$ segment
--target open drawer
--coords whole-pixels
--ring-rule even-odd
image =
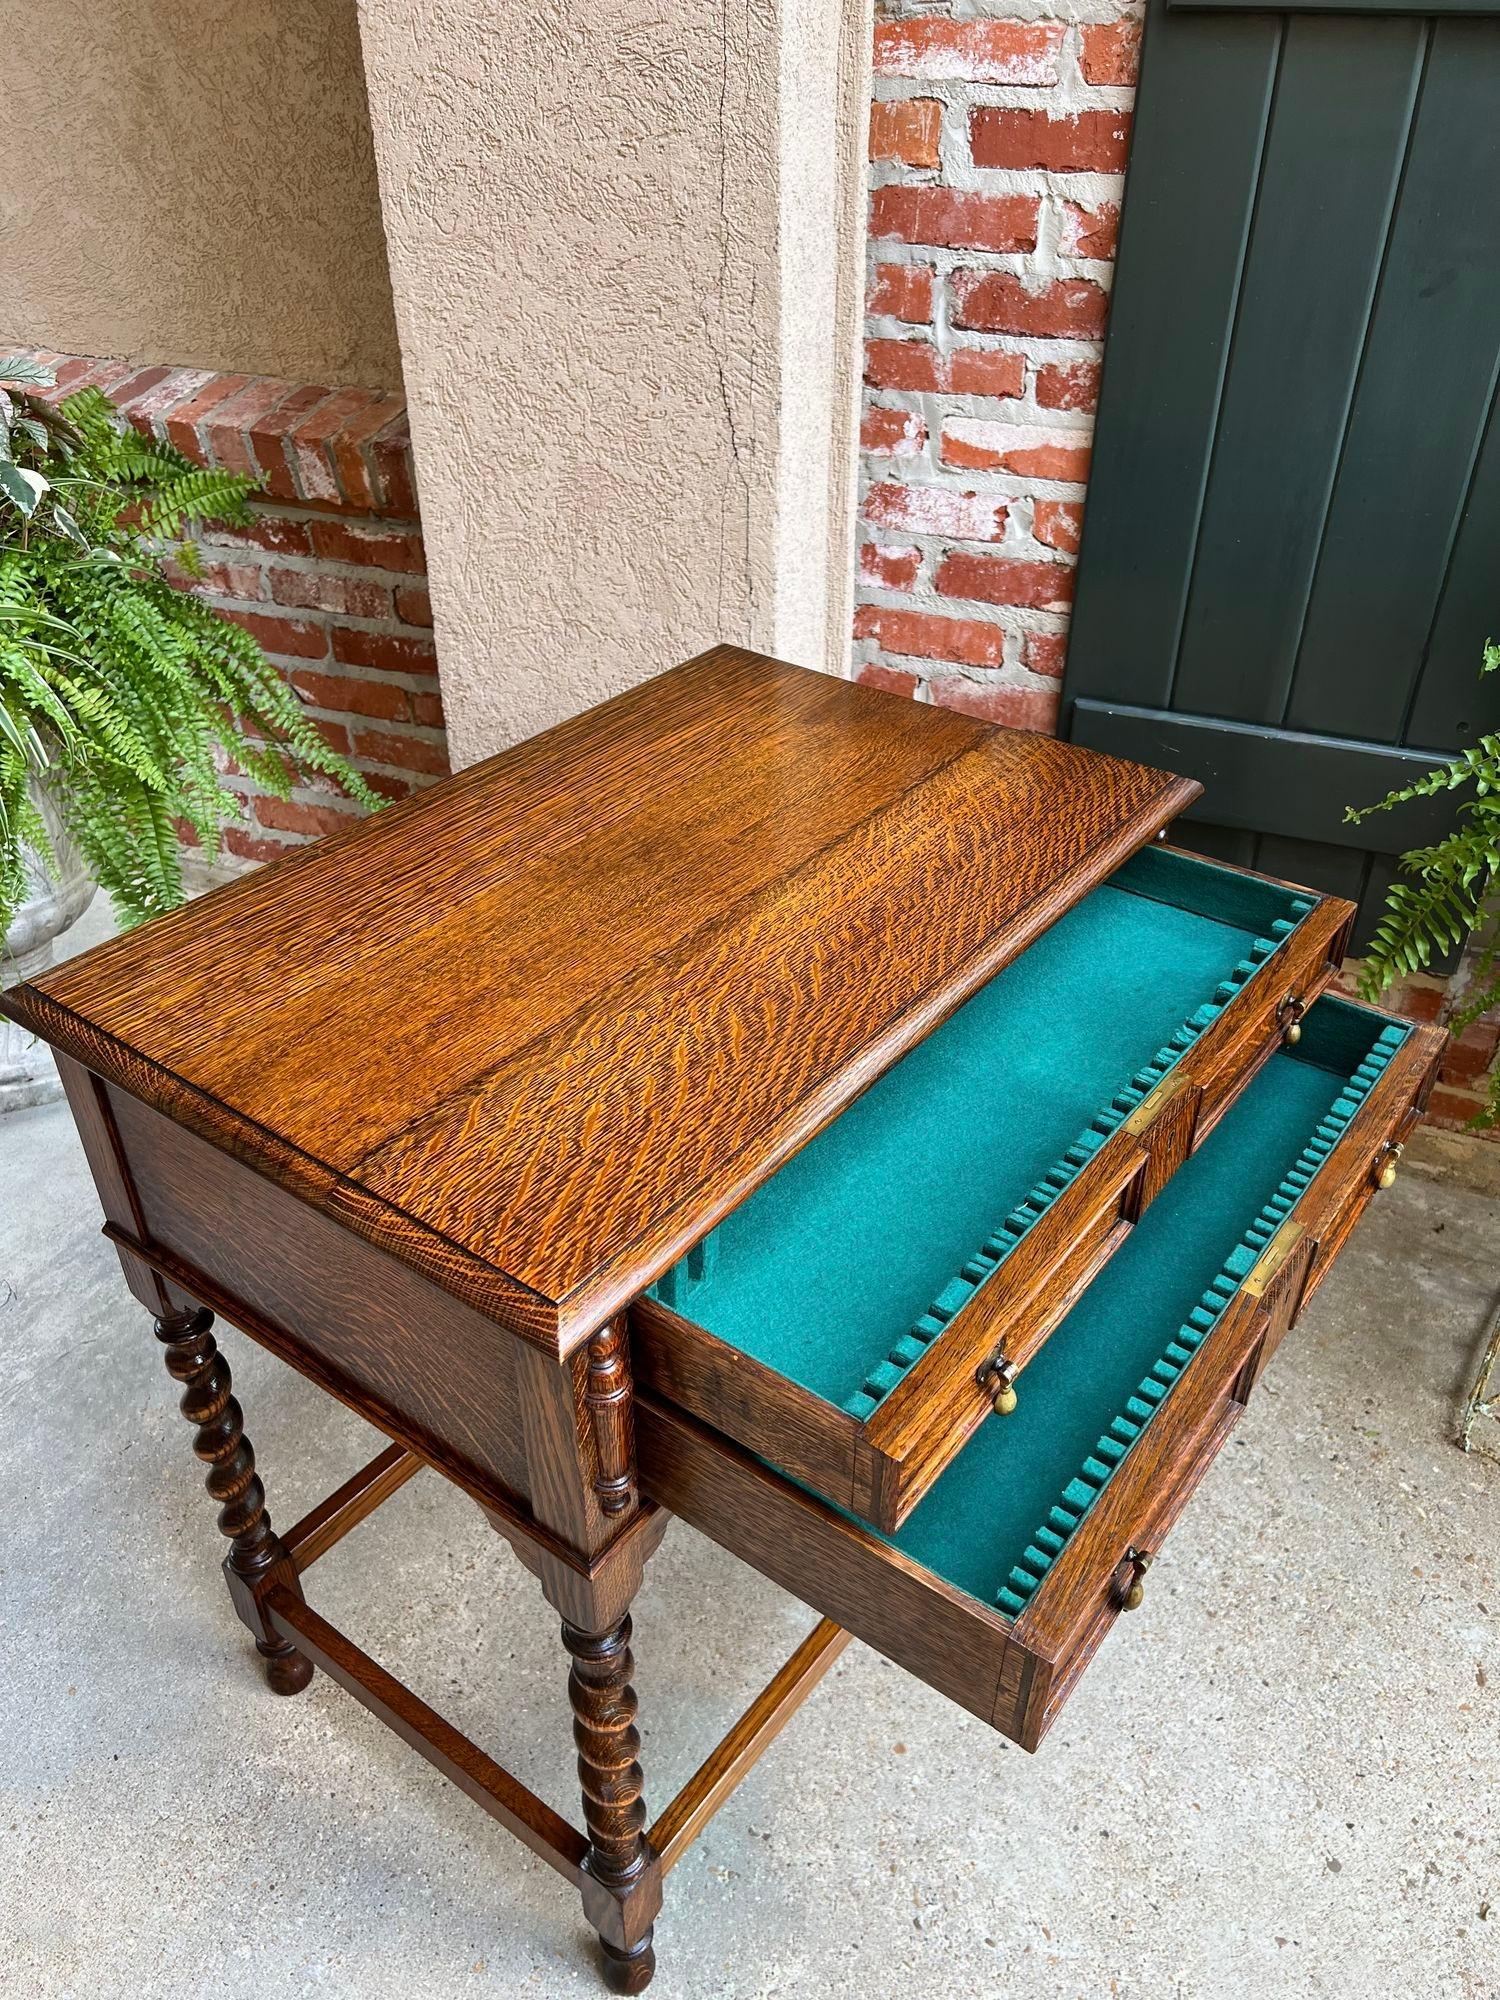
[[[776,1464],[828,1500],[885,1530],[897,1528],[986,1417],[1027,1397],[1015,1380],[1178,1167],[1327,983],[1342,954],[1351,906],[1161,846],[1137,853],[891,1069],[740,1206],[631,1309],[635,1380]]]
[[[1173,1179],[1116,1257],[1075,1304],[1032,1365],[1030,1391],[1009,1423],[987,1426],[951,1465],[898,1533],[880,1536],[664,1403],[641,1397],[636,1424],[643,1489],[683,1518],[1027,1748],[1035,1748],[1235,1423],[1261,1367],[1340,1247],[1424,1101],[1445,1036],[1335,998],[1313,1012],[1297,1048],[1275,1052],[1211,1137]]]

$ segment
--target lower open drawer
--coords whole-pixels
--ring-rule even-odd
[[[636,1420],[643,1489],[664,1505],[1026,1747],[1034,1749],[1238,1418],[1255,1378],[1341,1245],[1425,1098],[1444,1036],[1331,998],[1311,1011],[1300,1046],[1275,1053],[1194,1157],[1180,1170],[1107,1268],[1088,1286],[1031,1365],[1028,1395],[1012,1419],[980,1430],[895,1535],[881,1536],[670,1405],[643,1395]]]

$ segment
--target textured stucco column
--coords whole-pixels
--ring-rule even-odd
[[[274,377],[293,382],[400,388],[400,374],[352,0],[0,0],[7,168],[0,176],[0,355],[21,348]]]
[[[359,0],[361,36],[432,585],[441,676],[455,761],[467,763],[721,639],[842,671],[847,652],[857,337],[863,220],[868,0],[775,0],[756,8],[693,0],[648,13],[612,4],[517,10],[486,0]]]

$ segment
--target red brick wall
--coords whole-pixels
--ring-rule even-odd
[[[45,355],[57,370],[59,396],[92,382],[139,428],[165,437],[196,462],[249,474],[265,489],[249,529],[206,530],[199,539],[205,575],[184,583],[248,628],[291,682],[332,745],[349,757],[376,789],[394,798],[433,781],[448,769],[405,402],[399,393],[303,384],[193,369],[135,368],[117,361]],[[310,779],[286,801],[265,794],[244,774],[231,768],[228,780],[246,801],[247,823],[226,830],[226,850],[242,861],[267,860],[344,823],[357,809],[330,780]]]
[[[1048,730],[1055,725],[1136,66],[1137,10],[1101,0],[1079,0],[1062,19],[1008,18],[1003,4],[958,18],[921,0],[887,0],[876,22],[861,523],[855,618],[855,671],[861,679],[1001,721]]]

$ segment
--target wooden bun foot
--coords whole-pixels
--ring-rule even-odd
[[[314,1675],[314,1666],[304,1655],[292,1648],[288,1648],[283,1652],[264,1652],[264,1674],[270,1690],[277,1695],[288,1696],[298,1693],[308,1686]]]
[[[606,1985],[614,1994],[637,1995],[644,1991],[654,1975],[655,1963],[652,1934],[648,1931],[645,1937],[628,1950],[622,1950],[600,1938],[601,1964]]]

